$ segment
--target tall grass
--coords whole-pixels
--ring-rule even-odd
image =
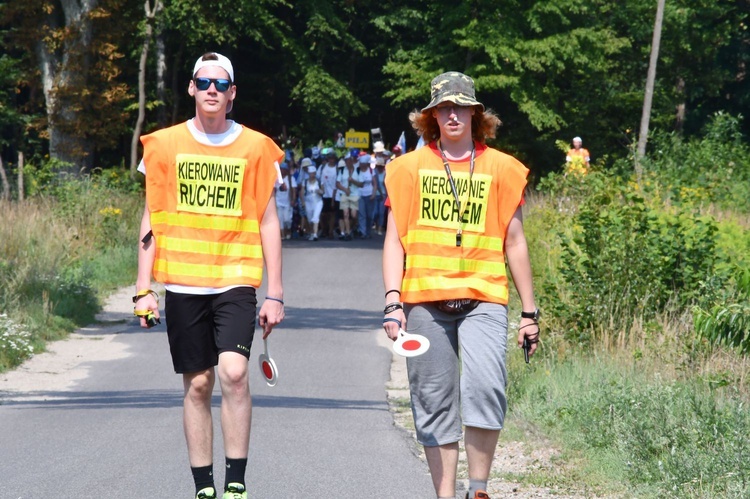
[[[135,243],[143,202],[138,186],[118,179],[120,173],[112,171],[103,174],[86,176],[82,178],[55,180],[26,201],[5,201],[0,204],[3,214],[0,224],[0,313],[8,317],[0,325],[0,337],[17,326],[28,333],[24,340],[36,351],[42,350],[46,341],[62,337],[74,328],[92,322],[104,292],[133,277],[136,265]],[[5,347],[0,342],[0,371],[17,365],[29,355],[29,350]]]
[[[552,438],[575,469],[570,471],[581,484],[581,490],[622,497],[750,497],[750,410],[750,359],[740,351],[714,344],[695,333],[693,317],[694,305],[733,295],[734,271],[748,268],[747,244],[750,238],[746,224],[736,223],[736,215],[723,208],[721,220],[713,220],[714,204],[701,207],[664,204],[661,212],[658,200],[624,196],[618,201],[613,197],[600,206],[610,212],[600,217],[586,196],[588,187],[580,184],[567,190],[561,178],[562,191],[531,194],[527,199],[525,223],[538,299],[542,312],[543,346],[528,368],[513,358],[509,393],[511,417],[533,424],[535,430]],[[636,282],[640,289],[625,289],[622,274],[641,264],[638,257],[650,259],[647,271],[656,279],[663,275],[672,279],[659,300],[644,300],[639,308],[627,307],[625,302],[634,292],[649,293],[649,281]],[[690,279],[673,279],[672,269],[660,265],[696,251],[707,257],[690,268]],[[566,250],[566,242],[583,227],[606,235],[577,253]],[[616,232],[620,224],[627,227],[629,217],[643,219],[649,237],[622,238]],[[548,485],[572,481],[560,476],[539,477],[538,473],[527,480]],[[598,182],[593,191],[601,193],[601,185],[613,185],[606,176],[585,181]],[[630,262],[627,269],[614,259]],[[680,214],[681,209],[702,219]],[[624,183],[623,193],[633,188]],[[717,226],[713,232],[704,227]]]
[[[633,359],[628,352],[619,353],[592,349],[587,356],[570,356],[565,360],[537,362],[533,368],[516,370],[510,395],[512,413],[515,418],[532,422],[560,445],[568,456],[576,456],[588,487],[600,490],[601,494],[632,497],[747,497],[750,492],[750,441],[747,437],[750,426],[750,413],[747,409],[747,399],[737,392],[735,386],[699,376],[663,377],[653,358]]]

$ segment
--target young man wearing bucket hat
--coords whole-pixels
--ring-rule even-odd
[[[196,60],[187,93],[195,99],[196,115],[191,120],[141,137],[145,152],[140,169],[146,176],[146,205],[141,223],[136,292],[133,300],[143,328],[159,317],[157,294],[151,290],[151,276],[166,286],[167,333],[175,372],[182,374],[184,393],[184,428],[197,499],[217,498],[213,477],[213,428],[211,406],[212,391],[217,374],[222,391],[221,424],[227,463],[223,499],[247,499],[245,477],[250,433],[251,405],[248,377],[248,359],[253,338],[257,302],[256,288],[260,287],[264,262],[268,278],[268,293],[257,317],[265,338],[284,317],[281,271],[281,237],[273,192],[284,153],[270,138],[225,118],[236,95],[233,66],[227,57],[209,52]]]
[[[432,79],[430,102],[424,109],[410,113],[411,123],[429,145],[397,158],[387,165],[386,183],[391,211],[388,217],[383,256],[383,277],[386,291],[383,327],[390,339],[397,340],[400,329],[426,336],[431,345],[425,354],[407,359],[412,409],[418,441],[423,445],[438,498],[454,498],[459,444],[463,426],[470,484],[467,498],[487,498],[487,481],[506,410],[506,352],[509,346],[507,303],[510,294],[505,259],[524,308],[516,340],[520,348],[527,341],[530,355],[535,352],[539,338],[538,311],[535,304],[528,250],[523,228],[521,208],[528,170],[514,158],[484,144],[487,138],[493,138],[501,121],[475,98],[474,81],[463,73],[449,72]]]

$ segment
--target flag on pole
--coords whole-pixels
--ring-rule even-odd
[[[420,135],[418,142],[415,148],[415,150],[417,150],[424,146],[425,144],[423,137]]]
[[[403,154],[407,152],[406,145],[405,132],[402,131],[397,144],[401,149],[401,153]]]

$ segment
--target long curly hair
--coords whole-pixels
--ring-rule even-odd
[[[487,109],[483,112],[475,112],[471,121],[473,139],[483,145],[487,139],[492,139],[496,137],[497,128],[503,123],[492,109]],[[436,119],[432,116],[431,109],[423,113],[416,109],[409,114],[409,119],[417,134],[422,136],[426,144],[440,138],[440,129]],[[476,107],[477,111],[481,108]]]

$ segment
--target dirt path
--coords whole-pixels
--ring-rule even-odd
[[[86,378],[92,362],[105,362],[128,356],[127,348],[123,344],[114,341],[120,331],[125,328],[126,321],[132,320],[132,305],[130,299],[132,295],[132,286],[127,286],[111,294],[106,301],[102,311],[96,317],[97,323],[80,329],[70,335],[67,339],[48,343],[46,351],[35,355],[13,370],[0,374],[0,404],[4,400],[12,400],[20,394],[25,394],[24,400],[34,400],[34,392],[45,392],[40,397],[51,399],[50,392],[61,392],[71,390],[79,380]]]

